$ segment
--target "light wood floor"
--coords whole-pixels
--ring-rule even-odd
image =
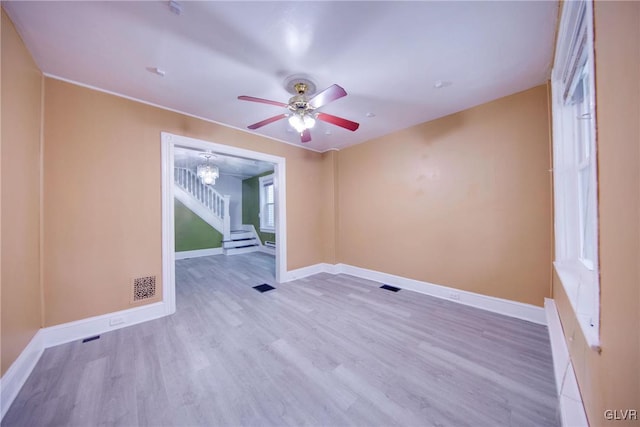
[[[545,327],[404,290],[395,293],[377,288],[380,284],[349,276],[321,274],[286,284],[274,284],[274,258],[262,252],[228,257],[218,256],[177,261],[177,313],[172,316],[104,334],[97,340],[85,343],[75,342],[47,349],[1,424],[8,426],[72,425],[227,426],[393,426],[559,426],[550,347]],[[261,294],[251,287],[263,283],[273,284],[278,289]]]

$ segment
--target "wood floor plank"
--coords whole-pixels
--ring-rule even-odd
[[[323,426],[559,426],[559,419],[548,331],[542,326],[405,290],[395,293],[379,289],[381,284],[356,277],[323,273],[287,283],[275,283],[273,256],[253,253],[231,256],[215,256],[181,260],[176,263],[177,314],[112,332],[86,343],[75,342],[47,349],[2,422],[6,426],[72,425],[129,426]],[[266,282],[277,289],[261,294],[252,287]]]

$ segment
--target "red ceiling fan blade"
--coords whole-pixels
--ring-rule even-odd
[[[289,105],[284,103],[260,98],[248,96],[238,96],[238,99],[241,100],[256,102],[268,104],[282,107],[286,107]]]
[[[359,127],[359,123],[354,122],[343,118],[324,113],[318,113],[316,116],[317,119],[342,127],[351,131],[356,131]]]
[[[301,134],[301,141],[302,143],[306,143],[311,141],[311,134],[309,130],[310,129],[305,129]]]
[[[347,95],[347,92],[343,88],[336,84],[334,84],[321,92],[312,97],[308,102],[315,108],[319,108],[331,102]]]
[[[248,128],[254,130],[271,123],[282,119],[288,116],[285,114],[279,114],[281,115],[274,116],[272,117],[248,126]]]

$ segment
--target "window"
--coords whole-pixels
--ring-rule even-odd
[[[260,196],[260,231],[274,233],[275,231],[275,194],[273,174],[262,177],[259,178]]]
[[[564,2],[551,80],[552,86],[554,177],[555,215],[554,219],[556,256],[554,265],[588,343],[596,349],[599,345],[599,291],[597,202],[596,124],[592,1]]]

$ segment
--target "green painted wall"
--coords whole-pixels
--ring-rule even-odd
[[[264,233],[260,231],[260,225],[259,214],[260,208],[259,185],[259,178],[274,173],[271,171],[243,180],[242,183],[242,220],[243,224],[253,224],[263,244],[266,240],[275,242],[275,233]]]
[[[175,251],[177,252],[222,247],[223,235],[216,230],[194,213],[178,200],[174,199],[175,231]]]

